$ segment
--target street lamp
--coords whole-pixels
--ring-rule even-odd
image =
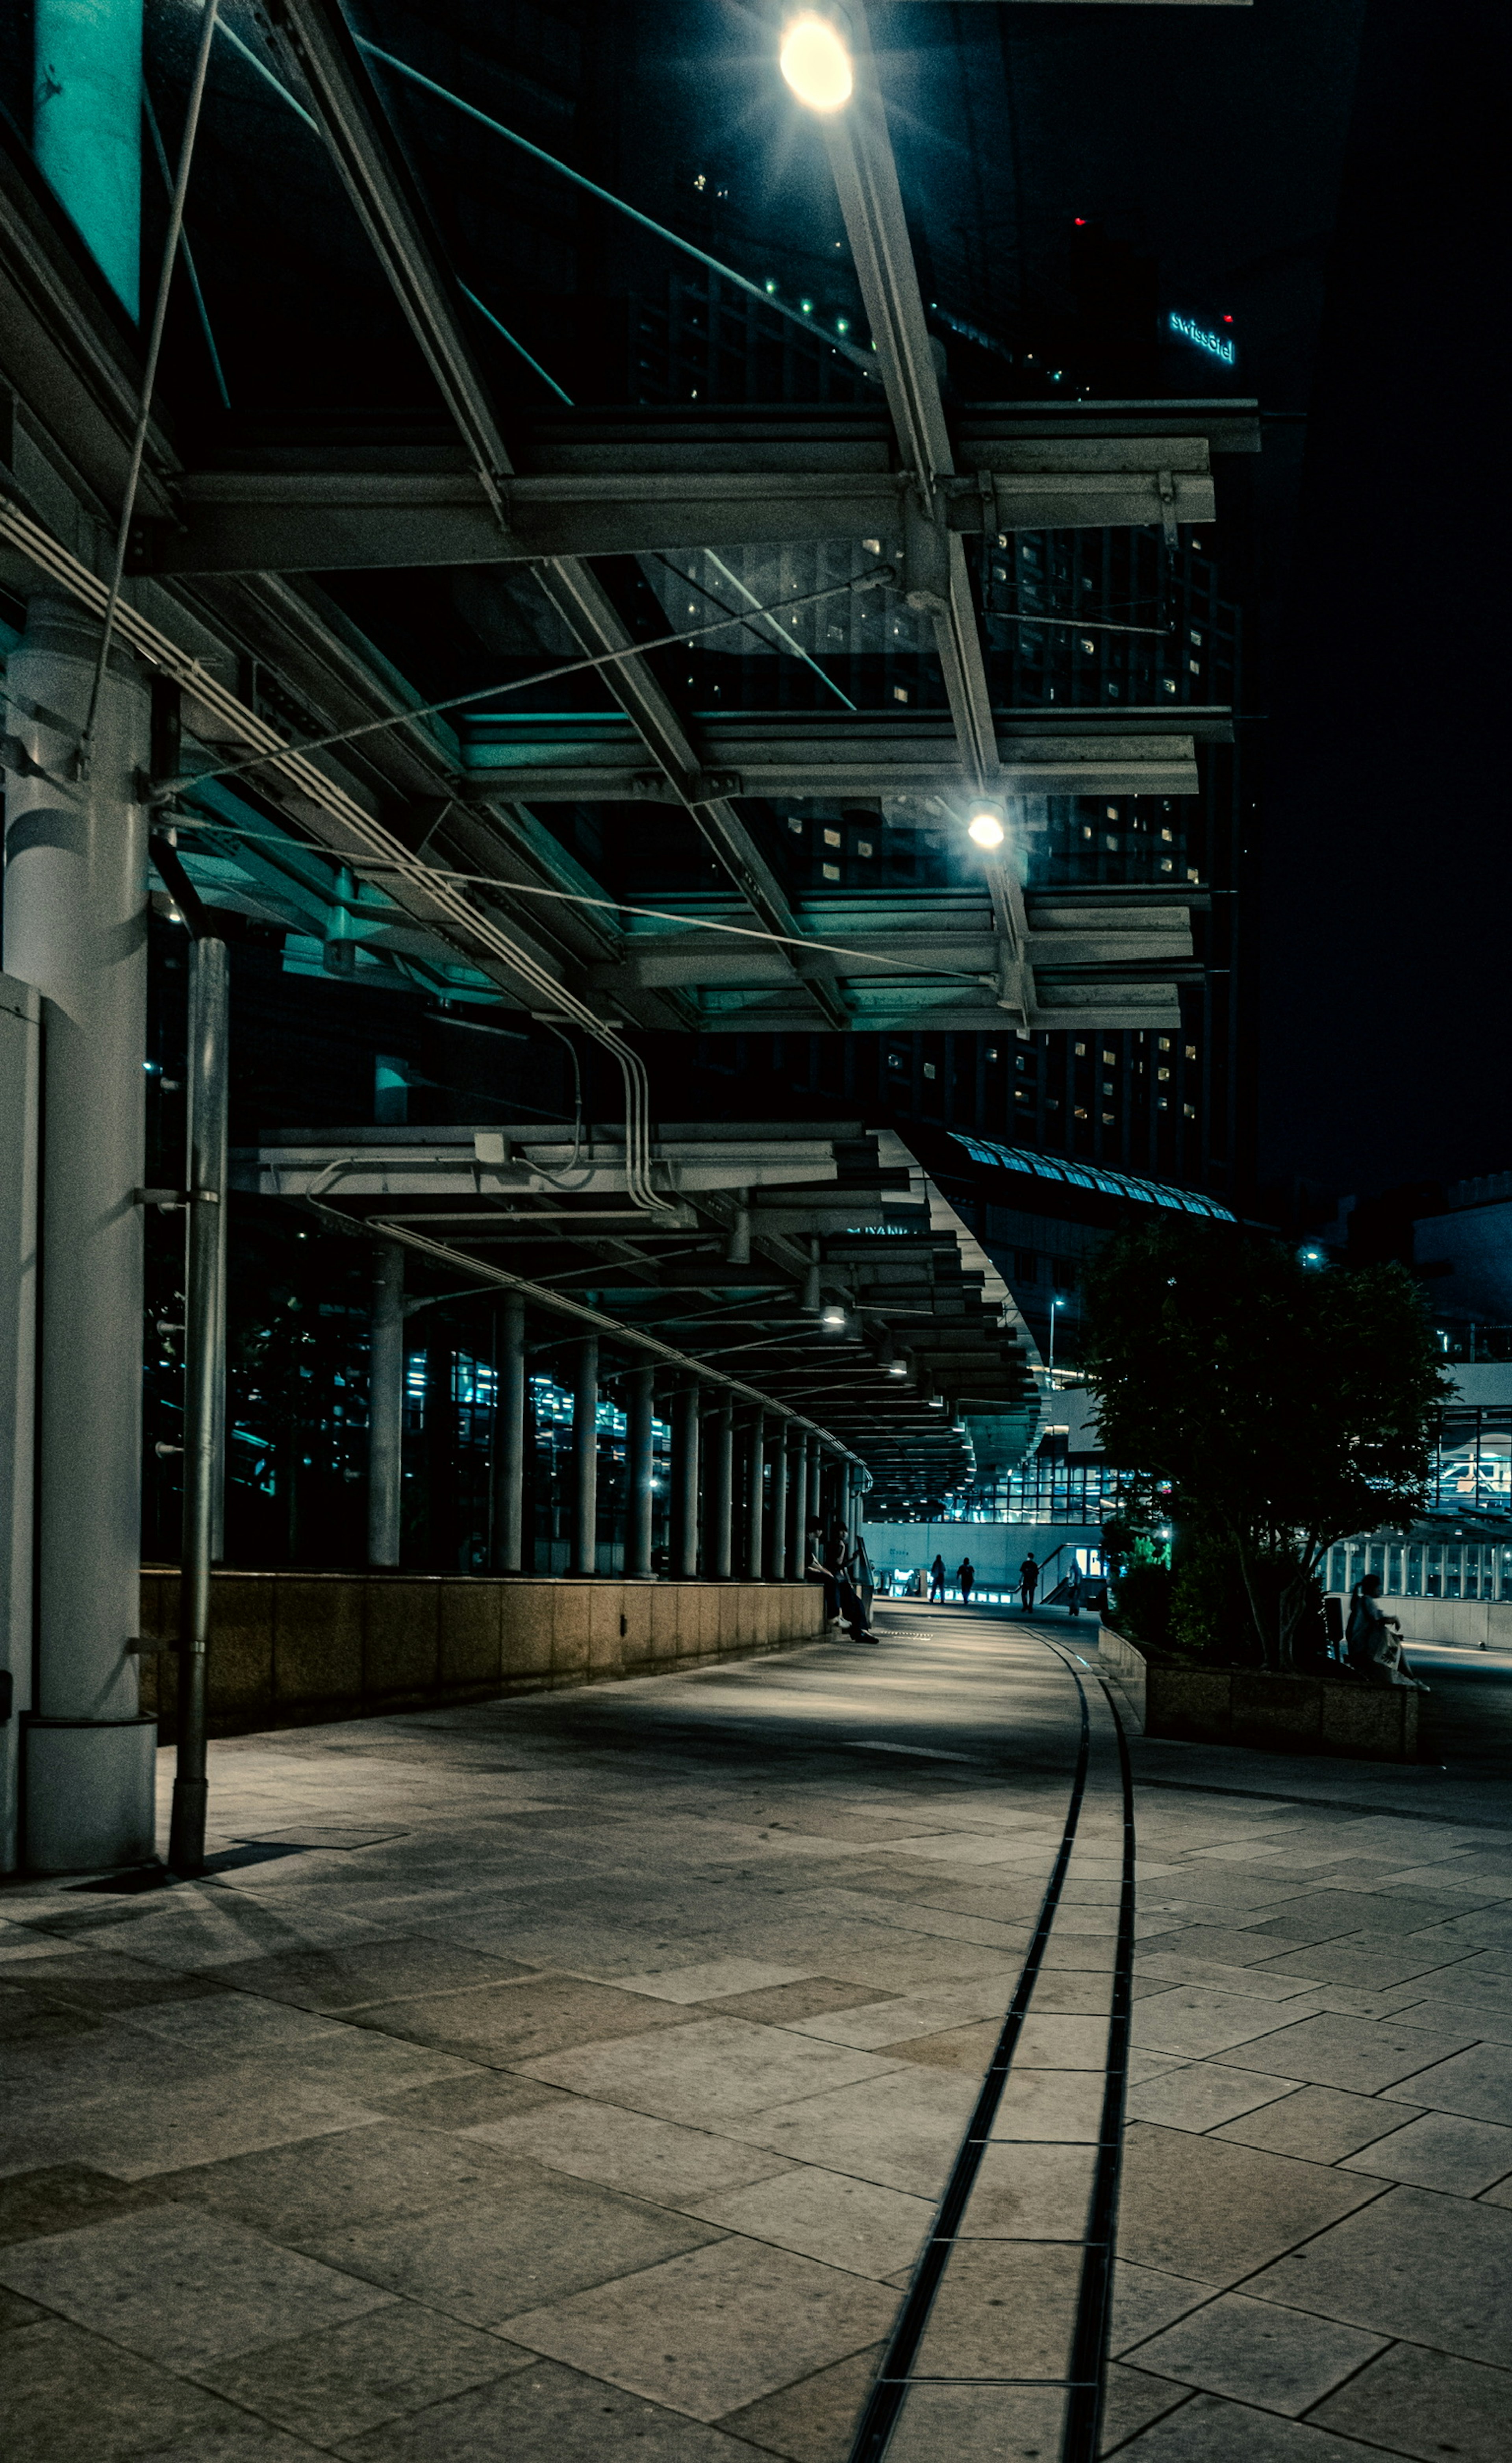
[[[778,60],[784,78],[799,99],[813,111],[826,114],[842,108],[850,98],[855,84],[850,57],[837,28],[828,18],[807,11],[791,21],[783,34]]]
[[[1005,835],[1003,821],[999,812],[990,804],[981,804],[974,808],[968,823],[968,835],[975,843],[985,850],[996,850],[1002,845]]]

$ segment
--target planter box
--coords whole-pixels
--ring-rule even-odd
[[[1419,1695],[1410,1688],[1377,1688],[1332,1679],[1273,1674],[1252,1669],[1213,1669],[1169,1666],[1150,1658],[1106,1624],[1101,1629],[1099,1655],[1140,1732],[1148,1736],[1226,1744],[1271,1752],[1334,1755],[1380,1761],[1410,1762],[1417,1759]]]
[[[216,1571],[211,1577],[211,1625],[208,1660],[209,1732],[220,1735],[623,1679],[768,1652],[821,1638],[823,1593],[816,1583],[663,1581],[527,1577],[497,1579],[440,1575]],[[142,1634],[161,1648],[142,1660],[142,1705],[172,1738],[176,1699],[179,1575],[173,1568],[148,1568],[142,1579]]]

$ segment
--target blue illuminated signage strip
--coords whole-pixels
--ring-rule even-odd
[[[1193,319],[1172,311],[1168,319],[1170,329],[1206,353],[1230,366],[1235,364],[1237,353],[1234,338],[1220,336],[1199,325]]]
[[[999,1168],[1062,1182],[1124,1198],[1226,1222],[1238,1221],[1232,1210],[1216,1201],[1197,1193],[1142,1180],[1127,1174],[1045,1154],[1012,1148],[958,1132],[950,1133],[975,1160]]]

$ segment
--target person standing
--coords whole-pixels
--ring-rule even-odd
[[[1074,1618],[1080,1616],[1082,1603],[1082,1574],[1079,1566],[1073,1568],[1066,1589],[1066,1606],[1068,1616]]]
[[[930,1603],[939,1602],[943,1604],[946,1578],[946,1569],[942,1556],[937,1552],[930,1570]]]
[[[1039,1581],[1040,1568],[1032,1550],[1022,1562],[1019,1571],[1019,1591],[1022,1609],[1026,1614],[1033,1611]]]
[[[957,1570],[956,1580],[963,1605],[969,1606],[975,1580],[975,1569],[969,1558],[965,1557]]]

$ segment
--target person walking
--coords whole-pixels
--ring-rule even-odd
[[[946,1569],[942,1556],[937,1553],[930,1569],[930,1603],[939,1602],[943,1604],[946,1580]]]
[[[1019,1591],[1022,1609],[1026,1614],[1033,1611],[1041,1569],[1031,1550],[1022,1562],[1019,1571]]]
[[[957,1571],[956,1580],[963,1605],[969,1606],[975,1580],[975,1569],[968,1556],[962,1561]]]
[[[1066,1607],[1068,1616],[1074,1618],[1080,1616],[1082,1603],[1082,1576],[1080,1567],[1073,1567],[1066,1590]]]

